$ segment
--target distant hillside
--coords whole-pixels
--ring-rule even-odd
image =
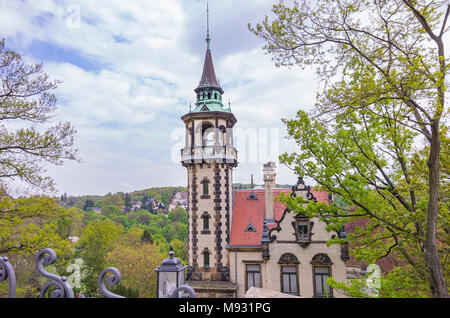
[[[153,200],[159,203],[160,202],[166,207],[168,206],[177,192],[187,192],[187,187],[179,187],[154,187],[142,190],[138,190],[130,192],[126,192],[108,193],[104,195],[67,196],[67,194],[61,195],[61,201],[63,205],[67,207],[74,206],[78,208],[86,210],[86,208],[99,208],[114,205],[112,206],[122,207],[132,201],[137,202],[145,203],[149,200]],[[252,184],[234,183],[233,186],[234,189],[251,189]],[[291,185],[287,185],[277,184],[277,188],[291,188]],[[255,183],[254,187],[261,187],[264,185],[256,185]]]

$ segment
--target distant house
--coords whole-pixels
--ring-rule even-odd
[[[174,196],[170,204],[169,203],[168,211],[172,211],[173,210],[177,207],[181,207],[185,209],[187,209],[188,205],[188,196],[187,192],[177,192]]]
[[[142,202],[138,201],[132,201],[131,204],[131,210],[140,209],[141,209],[142,205]]]

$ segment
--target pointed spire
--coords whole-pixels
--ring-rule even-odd
[[[207,38],[206,36],[207,47],[202,76],[198,86],[194,91],[197,92],[203,88],[215,88],[219,90],[223,95],[223,91],[218,82],[214,69],[211,52],[210,48],[210,44],[211,38],[210,40],[209,23],[209,6],[207,2]]]
[[[207,2],[207,38],[206,36],[207,47],[208,51],[210,48],[210,42],[209,25],[209,9],[208,0]]]

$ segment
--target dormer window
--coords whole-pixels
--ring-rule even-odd
[[[310,221],[307,217],[303,216],[297,216],[295,221],[292,224],[294,228],[295,232],[294,233],[296,240],[301,246],[305,248],[307,246],[311,243],[311,236],[313,235],[312,230],[314,223]]]
[[[256,227],[252,224],[251,219],[251,217],[248,225],[244,231],[245,232],[257,232]]]
[[[308,240],[309,238],[308,222],[297,222],[297,239],[300,240]]]

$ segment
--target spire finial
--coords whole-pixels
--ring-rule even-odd
[[[206,40],[207,44],[207,48],[210,49],[210,42],[209,25],[209,5],[207,0],[207,36]]]

